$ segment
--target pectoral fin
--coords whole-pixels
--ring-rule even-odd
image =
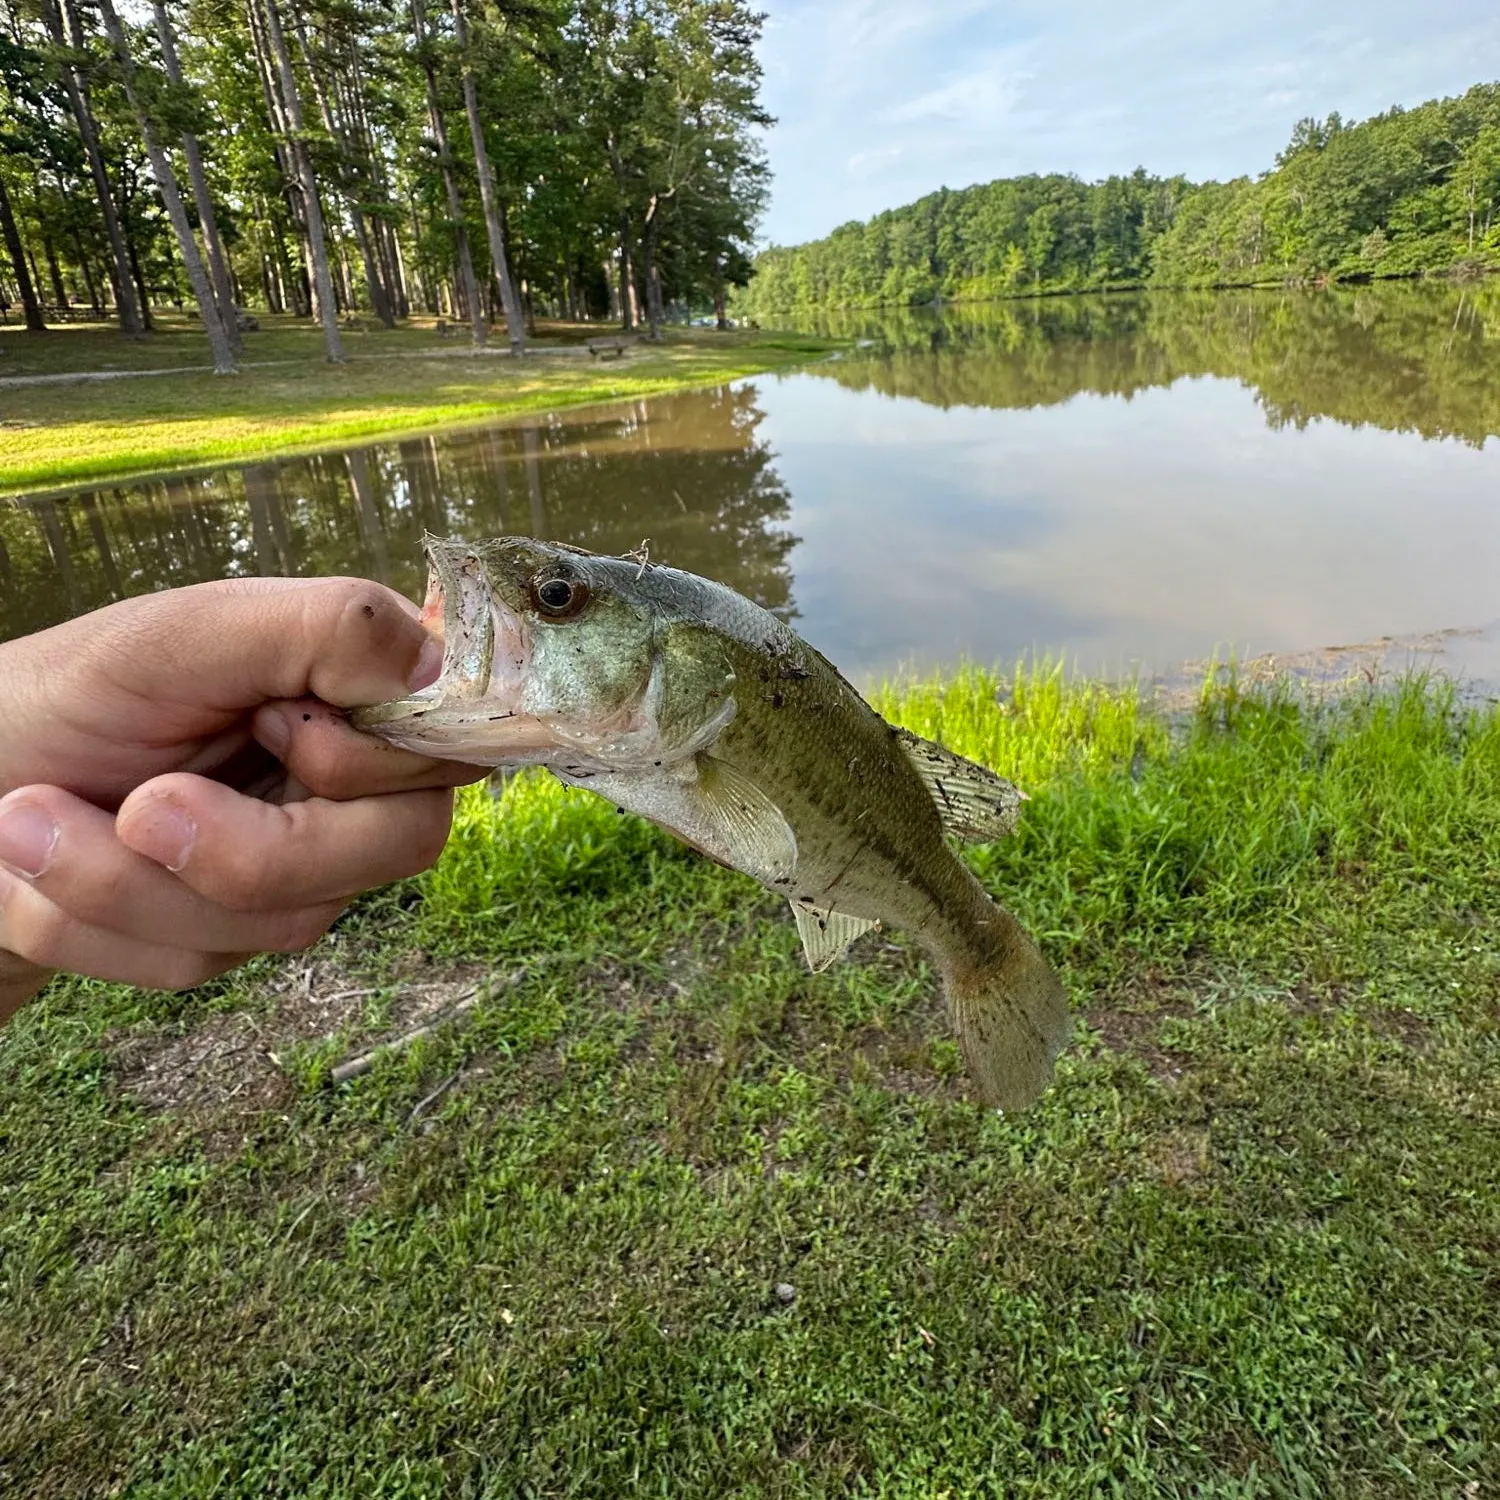
[[[993,772],[905,729],[896,729],[897,740],[931,794],[947,832],[971,842],[987,842],[1014,833],[1025,793]]]
[[[880,924],[876,922],[792,901],[791,905],[810,968],[814,972],[819,972],[841,958],[856,938]]]
[[[649,773],[603,773],[573,778],[559,771],[558,778],[596,793],[658,824],[715,861],[748,875],[768,886],[787,886],[798,862],[796,839],[782,812],[751,779],[710,755],[702,754],[673,769]]]

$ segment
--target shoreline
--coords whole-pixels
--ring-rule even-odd
[[[339,368],[276,360],[277,369],[248,364],[241,376],[206,379],[195,372],[115,371],[107,381],[77,380],[59,371],[65,384],[5,393],[5,419],[0,425],[0,502],[57,494],[123,481],[310,454],[414,434],[456,431],[509,418],[672,394],[811,363],[843,347],[841,340],[770,331],[703,338],[676,333],[660,346],[640,345],[621,358],[596,363],[555,350],[538,350],[536,364],[469,349],[353,359]],[[160,377],[138,382],[124,377],[139,373]]]
[[[941,294],[922,302],[808,303],[762,309],[747,307],[731,309],[736,315],[752,319],[903,312],[941,311],[944,307],[1012,303],[1028,303],[1052,299],[1133,295],[1187,295],[1197,293],[1253,292],[1319,293],[1345,288],[1402,283],[1442,282],[1454,285],[1479,285],[1500,275],[1500,267],[1478,269],[1456,266],[1380,275],[1373,273],[1335,277],[1160,284],[1149,281],[1129,281],[1089,287],[1046,286],[1033,290],[998,292]]]

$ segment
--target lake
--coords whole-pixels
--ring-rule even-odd
[[[650,557],[721,579],[786,617],[856,680],[959,660],[1059,654],[1091,673],[1166,672],[1215,652],[1273,653],[1444,632],[1445,662],[1500,679],[1500,291],[1406,283],[1329,291],[1094,296],[840,317],[820,326],[857,340],[851,351],[805,371],[623,406],[20,501],[0,509],[0,577],[6,634],[31,630],[126,594],[203,579],[256,574],[357,572],[421,594],[420,535],[528,533],[614,553],[649,544]]]

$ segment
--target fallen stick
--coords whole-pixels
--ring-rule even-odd
[[[425,1111],[440,1100],[464,1075],[466,1064],[463,1064],[453,1073],[415,1105],[408,1117],[406,1124],[408,1128],[415,1124]]]
[[[483,989],[476,988],[431,1020],[399,1036],[379,1044],[337,1065],[330,1073],[330,1082],[336,1086],[367,1073],[381,1056],[407,1047],[417,1040],[430,1035],[503,989],[512,987],[521,981],[529,971],[523,967],[503,979]]]

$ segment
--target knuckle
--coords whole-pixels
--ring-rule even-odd
[[[165,954],[156,967],[157,971],[146,987],[175,992],[195,989],[234,965],[239,960],[223,955],[211,955],[182,951]]]
[[[435,810],[418,824],[409,846],[411,854],[409,874],[416,874],[429,868],[436,863],[446,846],[450,829],[450,799],[445,796],[441,811]]]
[[[4,915],[4,946],[28,961],[48,967],[67,968],[74,919],[59,907],[32,893],[23,893],[23,899],[7,901]]]
[[[286,885],[285,879],[257,849],[244,847],[223,851],[211,872],[206,870],[198,883],[202,892],[232,912],[244,914],[258,912],[272,905],[277,887]]]
[[[313,945],[328,929],[343,909],[341,904],[332,908],[315,908],[305,912],[295,914],[270,934],[266,946],[267,952],[294,953],[302,951]]]
[[[382,642],[390,640],[396,634],[409,632],[415,623],[398,603],[393,593],[380,585],[368,580],[347,579],[338,581],[339,586],[334,596],[338,600],[340,629],[354,632],[357,640]]]
[[[318,796],[338,798],[347,791],[350,778],[347,766],[330,743],[326,728],[316,717],[316,710],[306,710],[310,717],[305,720],[299,714],[293,730],[293,741],[287,756],[287,765],[306,788]]]

